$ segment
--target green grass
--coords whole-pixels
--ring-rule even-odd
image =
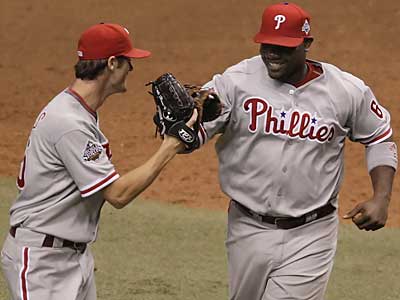
[[[3,242],[9,228],[9,224],[8,211],[12,201],[16,194],[15,179],[5,178],[0,178],[0,242],[2,248]],[[0,299],[2,300],[9,299],[8,296],[6,285],[4,281],[3,276],[0,277]],[[0,269],[0,273],[2,275],[1,268]]]
[[[394,229],[386,228],[373,232],[367,232],[358,230],[354,225],[341,225],[339,233],[338,249],[336,257],[334,268],[330,281],[326,300],[346,299],[347,300],[374,300],[400,300],[400,229]]]
[[[103,209],[98,240],[93,246],[96,263],[96,278],[99,300],[149,300],[153,299],[168,300],[187,300],[191,299],[208,300],[216,300],[227,299],[227,275],[224,243],[225,237],[225,212],[212,212],[200,209],[191,209],[180,206],[139,201],[118,212],[107,205]],[[396,300],[400,299],[400,285],[398,281],[400,277],[400,248],[399,229],[384,229],[374,233],[361,232],[351,225],[342,225],[340,231],[337,256],[335,265],[328,289],[326,300]],[[1,179],[0,187],[0,236],[5,236],[8,228],[7,212],[15,192],[13,180]],[[0,299],[8,299],[4,280],[0,275]]]
[[[94,248],[97,269],[96,274],[99,299],[152,299],[227,299],[226,268],[224,244],[225,235],[224,231],[225,221],[225,214],[200,210],[195,210],[177,206],[139,201],[119,212],[107,205],[102,214],[100,233]]]

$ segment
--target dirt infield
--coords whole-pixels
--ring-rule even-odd
[[[111,97],[100,111],[101,127],[110,140],[115,164],[121,173],[141,164],[158,147],[159,141],[154,139],[154,128],[152,123],[153,103],[151,98],[146,92],[145,83],[168,71],[174,73],[182,82],[204,83],[214,74],[243,59],[257,54],[258,46],[251,41],[258,28],[263,8],[272,1],[206,0],[201,1],[181,0],[166,0],[140,1],[135,0],[59,1],[42,0],[34,4],[28,1],[9,1],[1,4],[1,19],[0,43],[3,57],[0,61],[0,133],[0,176],[16,176],[27,138],[37,113],[56,93],[66,87],[73,79],[73,66],[76,60],[75,49],[81,31],[90,25],[100,22],[114,22],[124,24],[132,34],[135,46],[151,50],[153,54],[152,58],[135,62],[135,70],[129,80],[129,93]],[[309,57],[314,59],[330,62],[364,79],[373,89],[380,102],[391,111],[395,140],[399,144],[400,112],[398,94],[400,61],[398,51],[400,44],[398,37],[400,25],[400,8],[397,0],[378,1],[372,0],[332,0],[326,1],[314,0],[302,1],[298,2],[312,14],[312,32],[315,38]],[[202,150],[189,156],[179,156],[166,168],[154,184],[144,193],[144,197],[186,204],[190,206],[217,209],[226,209],[227,199],[219,190],[216,158],[212,142]],[[341,212],[347,210],[357,202],[369,196],[371,192],[368,176],[365,172],[363,146],[348,143],[346,147],[346,169],[345,180],[341,195]],[[389,225],[400,226],[400,182],[396,179],[393,193]]]

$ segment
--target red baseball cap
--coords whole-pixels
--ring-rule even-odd
[[[124,56],[134,58],[142,58],[150,56],[151,52],[141,49],[133,48],[129,35],[129,31],[124,27],[117,24],[101,23],[92,26],[83,32],[79,40],[77,53],[80,60],[87,60],[104,59],[113,56]]]
[[[304,38],[313,38],[310,34],[310,15],[300,7],[292,3],[286,3],[275,4],[267,7],[264,11],[262,18],[262,23],[259,31],[254,38],[255,43],[271,44],[288,47],[296,47],[304,41]]]

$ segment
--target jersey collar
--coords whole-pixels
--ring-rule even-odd
[[[96,121],[97,119],[97,112],[92,109],[78,93],[71,88],[69,87],[64,91],[70,95],[80,103],[91,115],[95,117]]]
[[[306,63],[308,70],[306,75],[304,79],[293,85],[297,88],[298,88],[310,81],[320,76],[323,72],[323,70],[319,63],[314,63],[313,61],[307,60]]]

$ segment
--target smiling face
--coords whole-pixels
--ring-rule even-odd
[[[296,47],[287,47],[268,44],[261,44],[260,49],[260,54],[271,78],[284,82],[294,84],[302,80],[305,75],[307,70],[305,62],[306,62],[306,49],[308,49],[312,42],[312,40],[305,40],[303,43]]]

